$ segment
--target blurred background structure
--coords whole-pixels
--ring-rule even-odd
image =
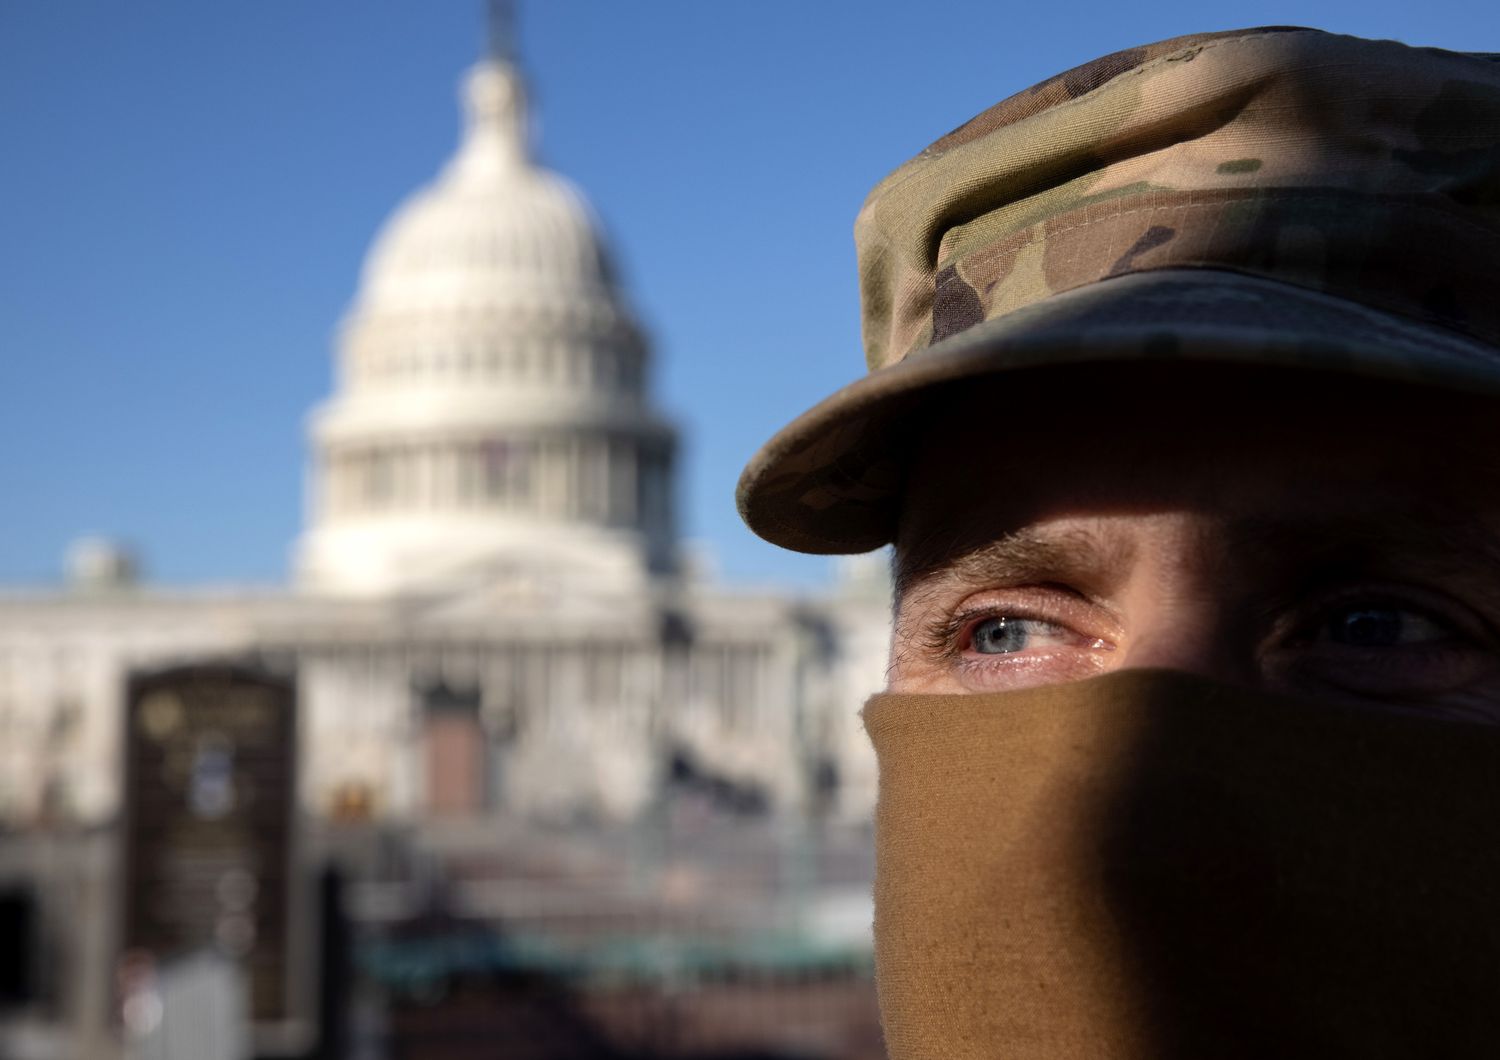
[[[306,522],[288,587],[236,592],[169,589],[146,582],[128,546],[97,537],[73,544],[65,587],[0,596],[0,897],[8,1057],[595,1057],[720,1056],[877,1057],[881,1050],[870,984],[869,897],[873,764],[856,712],[883,672],[889,603],[881,559],[852,563],[838,589],[818,594],[750,593],[717,586],[682,553],[674,508],[678,432],[652,400],[652,346],[617,281],[613,256],[581,191],[532,156],[527,91],[508,5],[491,2],[487,52],[462,81],[462,141],[435,179],[400,204],[375,238],[334,350],[336,391],[310,418]]]

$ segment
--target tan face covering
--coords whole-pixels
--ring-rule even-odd
[[[1500,1055],[1500,730],[1277,698],[1164,671],[1128,671],[1082,682],[1012,693],[977,695],[877,695],[863,715],[879,759],[875,933],[879,997],[891,1060],[1033,1057],[1492,1057]]]

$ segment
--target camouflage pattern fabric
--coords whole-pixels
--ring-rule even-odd
[[[807,552],[861,552],[891,541],[910,429],[956,383],[1001,371],[1130,360],[1202,360],[1345,371],[1390,379],[1500,392],[1500,56],[1456,53],[1290,28],[1265,28],[1185,37],[1105,56],[1008,98],[937,141],[874,188],[855,222],[868,376],[837,393],[784,429],[751,460],[740,481],[739,510],[756,533],[783,546]]]

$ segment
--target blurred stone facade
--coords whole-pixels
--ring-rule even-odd
[[[670,776],[690,776],[738,811],[808,812],[830,821],[868,821],[874,802],[874,764],[856,712],[883,680],[889,611],[885,569],[877,557],[853,561],[828,593],[801,596],[726,590],[683,563],[672,512],[677,432],[652,404],[650,347],[619,287],[598,225],[576,188],[532,160],[524,83],[514,63],[499,55],[477,64],[464,83],[465,128],[459,149],[434,181],[403,203],[376,239],[338,340],[335,394],[311,416],[306,522],[291,586],[255,590],[166,590],[142,581],[128,552],[99,540],[74,547],[66,587],[0,593],[0,825],[103,824],[117,816],[125,686],[130,673],[199,660],[243,660],[296,674],[300,705],[299,803],[314,818],[405,823],[490,816],[603,825],[638,817]]]

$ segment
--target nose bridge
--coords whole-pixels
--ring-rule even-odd
[[[1226,634],[1225,624],[1219,621],[1209,608],[1173,608],[1170,617],[1130,640],[1120,668],[1164,668],[1227,681],[1238,679],[1243,668],[1239,654]]]
[[[1222,540],[1217,527],[1195,520],[1183,520],[1159,540],[1160,547],[1149,551],[1134,573],[1122,668],[1165,668],[1227,681],[1241,678],[1246,654],[1238,642],[1233,596],[1219,550]]]

